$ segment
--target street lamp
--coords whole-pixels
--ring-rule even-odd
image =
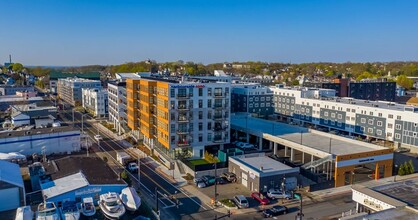
[[[82,124],[81,122],[82,126],[82,133],[85,139],[86,149],[87,153],[87,157],[89,157],[89,147],[87,142],[87,138],[84,132],[84,116],[85,116],[89,113],[84,113],[86,114],[82,114]]]

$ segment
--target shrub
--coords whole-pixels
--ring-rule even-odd
[[[228,207],[235,207],[236,206],[232,200],[228,199],[223,199],[219,201],[220,203]]]

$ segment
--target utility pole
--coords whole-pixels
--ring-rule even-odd
[[[214,187],[215,195],[215,207],[217,204],[218,200],[217,185],[217,162],[215,162],[215,183]],[[217,158],[216,159],[217,161]]]

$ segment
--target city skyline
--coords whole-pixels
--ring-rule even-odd
[[[418,31],[413,28],[417,23],[418,16],[413,10],[418,7],[418,2],[404,1],[379,1],[379,5],[372,1],[296,1],[176,1],[68,1],[6,1],[3,5],[11,10],[4,10],[0,25],[9,29],[0,33],[0,38],[3,43],[0,52],[0,62],[6,62],[10,53],[14,61],[29,65],[55,66],[112,65],[145,60],[149,58],[161,62],[181,60],[205,63],[244,61],[256,61],[293,63],[316,62],[340,62],[409,61],[418,60],[418,55],[415,50],[418,46]]]

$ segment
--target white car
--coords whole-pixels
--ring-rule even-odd
[[[128,169],[129,171],[134,172],[138,171],[139,167],[135,162],[132,162],[128,164]]]
[[[287,192],[283,193],[281,190],[277,189],[269,189],[267,193],[267,197],[269,197],[271,199],[290,199],[291,197],[291,195]]]
[[[94,139],[98,141],[101,140],[102,140],[102,136],[100,135],[96,135],[95,134]]]
[[[245,143],[244,145],[240,146],[242,149],[255,149],[255,146],[253,144]]]

